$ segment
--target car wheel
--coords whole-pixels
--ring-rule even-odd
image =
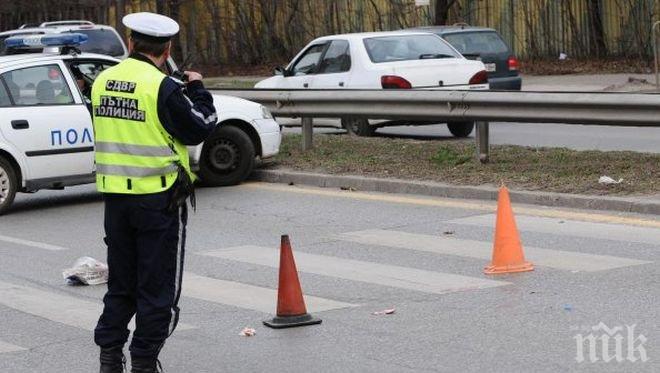
[[[204,143],[200,160],[200,169],[199,173],[202,180],[205,184],[213,186],[219,186],[234,185],[239,183],[246,179],[253,170],[255,159],[255,147],[247,133],[236,127],[232,126],[223,126],[214,132]]]
[[[353,135],[369,137],[374,135],[376,127],[370,125],[368,120],[363,118],[358,118],[349,117],[343,118],[341,120],[342,127],[347,130],[349,134]]]
[[[453,136],[460,138],[464,138],[469,136],[472,132],[474,128],[474,122],[448,122],[447,125],[450,132]]]
[[[0,216],[7,211],[13,202],[18,188],[18,182],[15,171],[11,164],[4,158],[0,156]]]

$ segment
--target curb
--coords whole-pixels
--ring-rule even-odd
[[[290,170],[255,170],[250,179],[272,183],[299,184],[319,187],[336,188],[353,188],[360,191],[368,191],[389,193],[412,194],[447,198],[489,200],[497,201],[498,189],[494,187],[480,186],[460,186],[433,182],[415,181],[356,176],[334,175],[294,171]],[[512,202],[545,206],[584,209],[626,212],[655,215],[660,215],[660,199],[651,199],[651,197],[611,197],[543,192],[521,191],[510,190],[510,195]]]

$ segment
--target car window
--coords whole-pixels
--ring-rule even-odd
[[[10,72],[3,74],[2,78],[8,88],[12,99],[15,105],[20,106],[43,105],[57,105],[70,104],[74,103],[73,98],[60,69],[58,65],[47,65],[14,70]]]
[[[70,66],[73,74],[75,75],[78,73],[82,74],[85,78],[93,82],[101,72],[115,64],[104,61],[85,61],[83,62],[79,62],[71,63]]]
[[[115,64],[107,61],[74,61],[75,62],[70,62],[68,66],[80,91],[87,99],[91,98],[91,88],[93,83],[100,73]]]
[[[0,81],[0,107],[12,106],[11,105],[11,101],[6,87],[4,82]]]
[[[89,30],[85,29],[80,29],[71,31],[69,32],[86,34],[88,36],[88,40],[79,46],[79,47],[82,52],[102,54],[117,57],[123,56],[125,52],[121,41],[117,35],[112,31],[108,29],[93,29]]]
[[[495,32],[485,32],[464,32],[444,35],[443,37],[462,54],[495,54],[506,53],[510,50],[499,35]]]
[[[320,58],[328,43],[314,45],[307,49],[304,53],[295,64],[292,69],[293,75],[303,75],[312,74],[316,71],[318,64]]]
[[[368,54],[372,62],[377,63],[434,58],[460,58],[460,55],[455,52],[445,41],[435,35],[427,34],[429,35],[406,35],[368,38],[364,39],[364,44]]]
[[[318,73],[321,74],[345,72],[350,70],[351,64],[349,44],[346,40],[334,40],[329,46],[322,60]]]

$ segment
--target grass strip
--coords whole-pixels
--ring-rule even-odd
[[[602,195],[647,195],[660,194],[660,155],[627,151],[579,151],[562,148],[540,148],[506,145],[491,145],[491,163],[483,165],[476,161],[474,140],[416,140],[379,137],[369,138],[332,134],[319,134],[314,137],[314,150],[303,153],[300,149],[301,135],[284,135],[280,151],[271,167],[280,167],[303,171],[345,175],[356,175],[426,181],[434,181],[460,185],[487,185],[496,186],[504,183],[509,187],[521,190]],[[623,180],[620,184],[607,185],[599,184],[598,179],[604,175]]]

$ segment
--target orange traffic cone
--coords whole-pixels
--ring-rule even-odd
[[[322,323],[321,319],[315,318],[311,315],[307,313],[292,251],[288,235],[282,235],[281,240],[280,265],[278,293],[277,315],[273,319],[262,322],[267,326],[275,329],[317,324]]]
[[[487,274],[496,274],[532,271],[534,268],[533,264],[525,261],[522,247],[510,202],[508,190],[504,185],[500,189],[498,199],[497,218],[496,222],[492,261],[483,271]]]

